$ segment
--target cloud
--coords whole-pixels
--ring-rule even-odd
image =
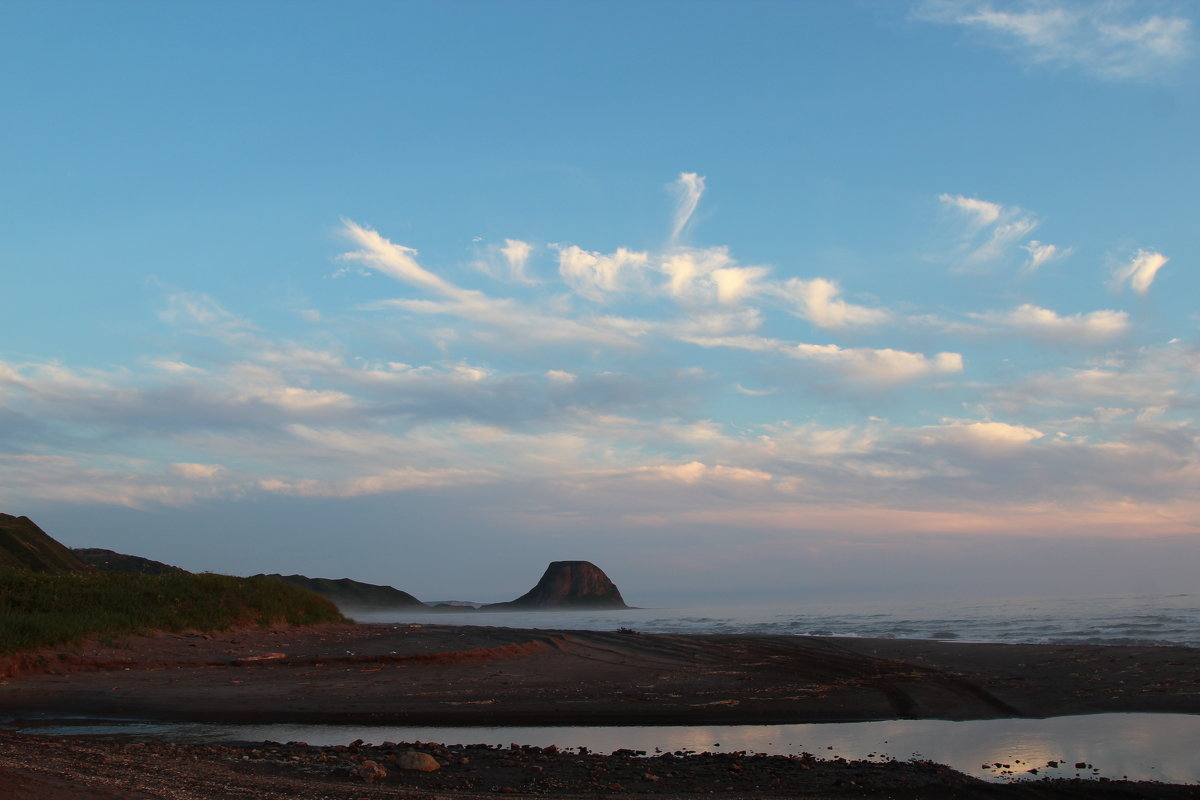
[[[397,468],[374,474],[334,480],[306,479],[299,480],[265,479],[259,481],[259,488],[266,492],[291,496],[315,498],[350,498],[389,493],[467,485],[490,480],[495,477],[489,473],[454,469],[436,470],[421,470],[410,468]]]
[[[397,282],[364,282],[375,299],[357,306],[320,308],[321,325],[297,325],[285,333],[262,328],[201,293],[171,292],[160,320],[165,333],[125,363],[96,370],[47,359],[0,363],[0,500],[145,506],[247,498],[259,503],[367,498],[381,506],[465,509],[523,531],[525,522],[558,536],[584,529],[629,531],[634,518],[688,535],[699,526],[719,533],[764,525],[805,536],[860,536],[860,523],[882,538],[896,519],[950,536],[1002,530],[1006,523],[1072,524],[1107,503],[1128,519],[1179,531],[1191,523],[1153,521],[1160,512],[1185,521],[1200,468],[1198,438],[1186,416],[1200,404],[1200,349],[1186,342],[1148,347],[1128,314],[1111,309],[1069,315],[1030,303],[989,313],[920,308],[921,291],[903,313],[850,302],[834,277],[799,274],[791,262],[775,267],[742,264],[729,247],[591,250],[575,245],[550,245],[560,270],[540,281],[522,280],[535,249],[516,238],[485,251],[490,276],[513,279],[482,292],[470,282],[487,280],[473,271],[438,274],[416,251],[349,220],[342,226],[353,247],[341,260]],[[1037,223],[1027,211],[961,195],[942,195],[942,204],[956,219],[961,259],[1011,259],[1033,272],[1069,251],[1019,237]],[[1040,347],[1032,369],[1012,338],[1108,346],[1104,351]],[[1161,264],[1126,265],[1121,285],[1149,287]],[[991,335],[964,377],[964,344]],[[947,406],[970,419],[938,419]]]
[[[837,330],[855,327],[878,325],[888,321],[891,316],[887,311],[847,303],[839,297],[841,290],[836,282],[821,278],[808,280],[793,278],[783,284],[775,291],[795,305],[795,313],[820,328]]]
[[[988,392],[989,402],[1016,413],[1028,414],[1034,408],[1076,409],[1083,418],[1102,422],[1096,435],[1108,435],[1108,424],[1119,409],[1117,416],[1142,416],[1148,411],[1160,416],[1163,409],[1200,409],[1200,386],[1194,377],[1200,374],[1200,345],[1172,342],[1162,346],[1137,348],[1124,353],[1113,353],[1094,359],[1082,366],[1070,365],[1024,376],[1021,380],[991,387]]]
[[[1158,272],[1170,259],[1156,251],[1138,250],[1129,263],[1114,271],[1113,284],[1117,289],[1126,284],[1135,292],[1143,295],[1147,293]]]
[[[1029,63],[1078,69],[1104,80],[1152,80],[1170,75],[1191,59],[1193,49],[1191,20],[1185,17],[1148,14],[1146,4],[1126,2],[1076,2],[1072,0],[1022,0],[999,3],[986,0],[928,0],[917,7],[915,16],[933,22],[958,25],[982,35],[987,43],[1014,52]]]
[[[251,335],[255,328],[250,323],[225,309],[211,296],[199,292],[177,291],[169,294],[166,299],[166,307],[158,313],[159,319],[171,325],[190,328],[202,331],[208,335],[228,339],[235,339]]]
[[[772,477],[769,473],[759,470],[721,465],[709,466],[697,460],[682,464],[640,467],[635,474],[642,477],[675,481],[686,484],[697,484],[703,482],[734,484],[763,483],[771,481]]]
[[[505,247],[500,250],[508,262],[511,279],[521,283],[531,283],[532,281],[526,274],[527,263],[533,248],[529,243],[519,240],[505,239]]]
[[[415,257],[419,253],[416,249],[391,242],[373,230],[349,220],[343,220],[343,234],[362,249],[340,255],[340,259],[362,263],[368,267],[395,279],[432,292],[438,295],[462,302],[478,301],[483,298],[482,293],[462,289],[420,266]]]
[[[960,195],[951,195],[943,193],[937,198],[944,204],[956,209],[969,219],[968,235],[973,235],[984,229],[996,224],[1005,213],[1003,208],[999,205],[994,203]]]
[[[1056,342],[1095,343],[1107,341],[1129,332],[1129,314],[1123,311],[1102,310],[1065,316],[1061,316],[1054,311],[1029,304],[1023,304],[1012,311],[979,314],[975,316],[993,324],[1039,339]]]
[[[991,421],[971,422],[951,420],[948,424],[921,429],[915,433],[924,444],[946,445],[964,448],[978,454],[990,456],[1011,455],[1025,445],[1045,437],[1044,432],[1028,426]]]
[[[964,229],[960,235],[955,257],[961,267],[978,267],[989,266],[1009,256],[1013,248],[1040,225],[1040,221],[1028,212],[1018,207],[1007,207],[974,198],[944,193],[938,196],[939,201],[947,208],[965,220]]]
[[[677,243],[681,234],[692,217],[705,190],[705,177],[694,173],[681,173],[675,183],[674,188],[677,199],[670,241],[672,245]]]
[[[774,395],[777,391],[776,389],[759,390],[748,388],[739,383],[734,383],[734,389],[740,394],[753,397],[764,396]]]
[[[798,360],[812,362],[832,369],[850,381],[883,386],[897,385],[936,375],[956,374],[963,370],[963,359],[960,353],[942,352],[931,358],[922,354],[887,348],[845,348],[832,344],[823,345],[787,342],[753,335],[729,336],[680,336],[681,340],[703,347],[725,347],[757,352],[773,352]]]
[[[169,471],[173,474],[194,481],[211,481],[226,471],[219,465],[181,462],[169,464]]]
[[[607,295],[631,288],[633,283],[642,279],[642,271],[649,261],[648,253],[620,248],[610,255],[587,251],[575,245],[559,247],[559,272],[564,281],[580,294],[592,300],[603,301]]]
[[[1073,248],[1060,248],[1056,245],[1044,243],[1033,239],[1028,243],[1020,246],[1030,255],[1022,268],[1022,274],[1032,274],[1045,265],[1067,257],[1073,252]]]

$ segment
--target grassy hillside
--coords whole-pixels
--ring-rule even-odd
[[[249,625],[291,624],[298,625],[345,621],[333,604],[314,593],[276,580],[189,573],[158,575],[110,573],[76,574],[44,574],[18,571],[0,573],[0,653],[21,652],[76,642],[89,635],[116,636],[151,631],[220,630]]]
[[[83,573],[91,571],[74,553],[44,532],[27,517],[0,513],[0,571],[13,570],[31,570],[37,572],[62,573]]]
[[[411,594],[390,586],[371,584],[345,578],[341,579],[311,578],[300,575],[291,575],[269,574],[253,576],[277,580],[313,591],[332,601],[341,608],[426,608],[425,604]]]

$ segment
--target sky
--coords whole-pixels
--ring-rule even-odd
[[[508,600],[530,588],[550,560],[587,559],[604,568],[633,604],[1200,591],[1200,224],[1200,68],[1196,3],[1050,0],[503,2],[7,2],[0,5],[0,512],[28,515],[63,543],[136,553],[198,571],[299,573],[395,585],[424,599]]]

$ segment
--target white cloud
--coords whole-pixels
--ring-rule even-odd
[[[184,462],[177,462],[169,465],[169,470],[171,474],[193,481],[211,481],[226,471],[220,465]]]
[[[642,467],[635,473],[643,477],[669,480],[689,484],[704,482],[739,484],[750,483],[764,483],[772,480],[772,474],[760,470],[718,465],[710,466],[697,461],[680,464]]]
[[[1013,248],[1039,226],[1040,221],[1028,212],[1018,207],[1006,207],[994,203],[960,195],[941,194],[938,198],[943,205],[965,220],[957,249],[956,257],[961,266],[970,267],[988,266],[1009,256]]]
[[[648,253],[620,248],[610,256],[585,250],[575,245],[558,247],[560,275],[575,291],[592,300],[602,301],[609,294],[618,292],[631,287],[633,282],[642,278],[641,274],[649,259]]]
[[[832,344],[822,345],[802,343],[793,343],[752,335],[714,336],[691,336],[681,335],[679,339],[704,347],[727,347],[756,352],[774,352],[799,360],[812,362],[830,367],[850,381],[886,386],[909,382],[930,376],[955,374],[963,371],[963,359],[960,353],[940,352],[931,358],[922,354],[887,348],[845,348]]]
[[[987,314],[908,315],[848,302],[832,277],[773,277],[770,267],[741,265],[727,247],[601,252],[556,245],[561,273],[497,298],[451,282],[419,263],[416,252],[349,221],[350,261],[402,282],[407,298],[379,300],[368,308],[404,311],[384,317],[338,307],[291,339],[256,328],[202,294],[174,293],[162,318],[173,326],[163,350],[106,370],[77,369],[58,362],[0,365],[0,497],[146,505],[265,494],[325,498],[411,493],[405,502],[514,504],[531,517],[577,519],[589,507],[606,530],[626,513],[669,518],[683,508],[693,519],[786,525],[817,518],[846,528],[863,519],[845,511],[859,507],[881,531],[897,516],[957,532],[999,524],[1039,505],[1076,511],[1116,496],[1145,512],[1163,496],[1174,513],[1194,489],[1200,447],[1181,417],[1199,404],[1200,350],[1191,344],[1109,351],[1080,367],[1053,347],[1036,354],[1041,375],[1028,375],[999,335],[982,350],[970,380],[956,379],[965,369],[957,337],[1012,333],[1052,342],[1105,343],[1138,333],[1125,311],[1062,314],[1031,303]],[[964,254],[1027,256],[1032,271],[1069,252],[1035,241],[1014,247],[1015,235],[1036,223],[1025,211],[959,195],[941,197],[962,226]],[[532,247],[513,239],[487,253],[492,276],[523,276]],[[1142,250],[1120,280],[1147,289],[1166,258]],[[923,425],[943,402],[971,409],[976,419]],[[808,328],[789,313],[829,332],[817,343],[802,342],[794,331]],[[876,390],[924,382],[931,391],[886,394]],[[614,304],[613,314],[599,315],[587,298]],[[821,425],[823,414],[863,424]],[[12,457],[12,443],[38,453]],[[741,399],[774,393],[776,402]],[[863,330],[900,320],[895,329]],[[810,393],[834,400],[813,405]],[[1122,485],[1121,470],[1138,472]]]
[[[839,297],[841,290],[836,282],[821,278],[807,280],[792,278],[775,290],[795,306],[795,313],[821,328],[838,330],[854,327],[877,325],[890,320],[890,314],[883,310],[848,303]]]
[[[1043,432],[1034,428],[1022,425],[991,421],[977,422],[955,421],[940,426],[924,428],[917,432],[920,439],[927,443],[948,444],[958,447],[964,447],[980,454],[999,455],[1008,455],[1031,442],[1046,437]]]
[[[695,173],[681,173],[674,185],[677,201],[670,240],[672,244],[677,243],[682,232],[690,220],[696,209],[705,189],[705,178]]]
[[[1034,239],[1028,243],[1020,246],[1030,255],[1022,268],[1022,272],[1026,274],[1032,274],[1045,265],[1067,257],[1073,252],[1073,248],[1060,248],[1056,245],[1041,242]]]
[[[1126,284],[1135,292],[1139,294],[1146,294],[1155,279],[1158,272],[1170,259],[1156,251],[1138,250],[1129,263],[1117,269],[1114,273],[1114,286],[1119,287]]]
[[[1105,80],[1136,80],[1155,79],[1172,74],[1191,58],[1193,47],[1190,19],[1182,16],[1164,16],[1148,13],[1148,5],[1117,0],[1108,2],[1080,2],[1076,0],[1018,0],[1014,2],[993,2],[989,0],[927,0],[917,8],[917,16],[930,21],[959,25],[981,34],[992,44],[1016,52],[1030,63],[1076,68]]]
[[[418,253],[417,249],[393,243],[373,230],[348,220],[343,220],[343,234],[362,249],[340,255],[340,259],[362,263],[368,267],[395,279],[432,292],[439,295],[460,301],[481,301],[483,293],[462,289],[420,266],[415,257]]]
[[[734,383],[734,389],[740,394],[753,397],[764,396],[774,395],[777,391],[776,389],[759,390],[748,388],[739,383]]]
[[[1004,212],[1002,207],[995,203],[961,195],[953,195],[942,193],[938,198],[942,203],[960,211],[969,221],[968,233],[972,235],[997,223]]]
[[[1123,311],[1102,310],[1065,316],[1061,316],[1054,311],[1029,304],[1023,304],[1012,311],[981,314],[975,316],[989,322],[1035,338],[1060,342],[1091,343],[1108,341],[1129,331],[1129,314]]]
[[[165,372],[180,374],[204,374],[204,370],[182,361],[176,360],[161,359],[150,361],[151,365]]]
[[[374,474],[335,480],[305,479],[298,480],[276,479],[264,479],[259,482],[259,488],[266,492],[291,496],[319,498],[348,498],[390,493],[474,484],[494,479],[489,473],[475,472],[455,469],[433,470],[421,470],[410,468],[398,468]]]
[[[246,321],[225,309],[209,295],[193,292],[174,292],[167,296],[166,306],[158,315],[161,320],[173,325],[200,329],[208,335],[228,339],[234,339],[250,335],[254,327]]]
[[[532,283],[531,279],[526,275],[527,264],[533,249],[532,245],[521,240],[505,239],[505,247],[500,250],[507,261],[511,279],[523,283]]]
[[[716,300],[727,303],[733,302],[752,293],[754,280],[765,274],[765,269],[737,268],[726,247],[676,250],[663,257],[655,266],[669,278],[664,288],[667,294],[678,300],[706,303]],[[722,277],[715,278],[716,273]]]
[[[716,294],[717,302],[721,304],[737,304],[754,296],[762,290],[760,283],[770,272],[769,268],[763,267],[723,267],[713,270],[710,276],[716,288]]]

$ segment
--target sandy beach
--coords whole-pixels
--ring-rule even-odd
[[[1,668],[0,716],[105,716],[169,721],[429,725],[542,725],[767,724],[900,718],[979,719],[1125,711],[1200,713],[1200,655],[1191,648],[965,644],[928,641],[732,635],[665,635],[429,625],[336,625],[205,634],[164,634],[10,659]],[[115,798],[493,796],[690,796],[711,792],[731,797],[833,796],[946,797],[1183,797],[1200,795],[1200,788],[1109,782],[1062,782],[1021,785],[987,784],[935,765],[845,763],[709,754],[674,758],[668,769],[654,759],[543,751],[482,749],[469,753],[426,747],[443,768],[422,774],[388,766],[402,748],[300,748],[263,755],[263,747],[132,745],[11,735],[0,737],[0,786],[12,797],[111,797]],[[387,774],[368,781],[355,771],[363,760],[376,761]],[[205,788],[204,780],[225,782],[226,789]]]

